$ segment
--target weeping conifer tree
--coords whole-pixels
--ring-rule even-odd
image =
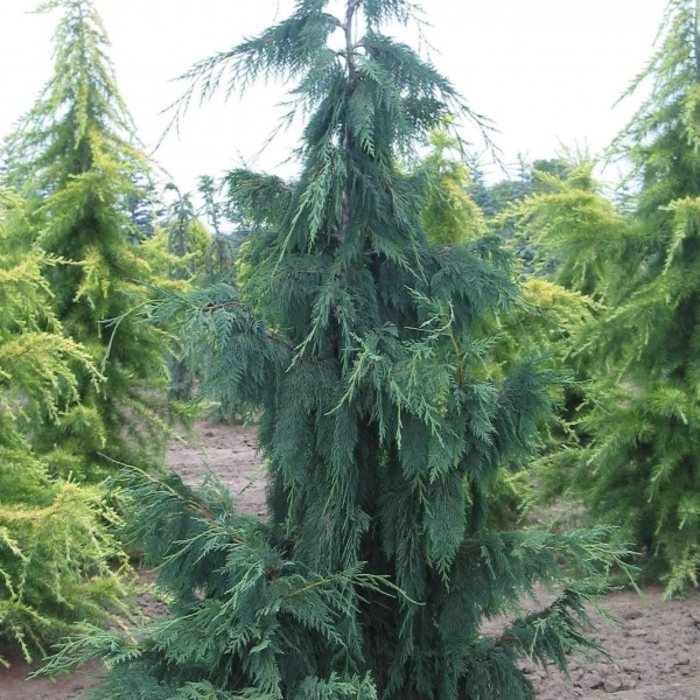
[[[61,260],[45,272],[52,294],[54,313],[68,335],[83,346],[102,369],[105,381],[98,385],[77,365],[79,400],[57,418],[46,416],[44,421],[31,427],[35,449],[48,453],[60,446],[61,458],[53,463],[57,471],[80,478],[99,479],[116,464],[102,457],[103,453],[116,460],[133,461],[152,454],[164,426],[158,417],[157,384],[164,379],[163,360],[166,346],[162,332],[137,322],[137,314],[129,314],[147,299],[137,282],[154,280],[139,243],[143,234],[130,212],[146,196],[136,183],[148,180],[149,165],[136,145],[133,126],[118,91],[110,63],[105,54],[108,41],[100,19],[89,0],[53,0],[41,6],[45,10],[62,12],[55,35],[55,71],[33,107],[23,118],[2,149],[1,179],[21,192],[28,203],[27,227],[16,236],[15,246],[38,249]],[[120,317],[118,336],[111,321]]]
[[[297,78],[295,109],[308,113],[298,179],[289,181],[240,169],[228,175],[229,194],[252,227],[243,253],[248,272],[239,294],[224,284],[188,295],[169,294],[153,309],[153,318],[179,323],[193,359],[208,366],[205,389],[221,398],[229,394],[260,412],[259,443],[269,468],[268,521],[240,516],[225,495],[209,484],[192,494],[174,477],[160,483],[132,478],[132,502],[146,509],[133,528],[134,539],[160,567],[160,581],[174,595],[171,616],[131,643],[108,633],[71,641],[51,667],[99,656],[113,668],[96,697],[147,698],[380,698],[385,699],[534,698],[533,686],[518,664],[523,656],[565,667],[567,652],[593,646],[581,631],[588,594],[599,585],[595,563],[616,558],[606,545],[607,529],[563,536],[527,531],[498,532],[489,520],[488,487],[506,460],[526,459],[538,419],[548,411],[547,376],[526,365],[497,382],[485,370],[493,339],[472,333],[517,298],[505,255],[492,238],[452,246],[428,240],[420,222],[427,189],[422,175],[409,175],[404,161],[459,101],[450,83],[409,48],[379,32],[386,21],[409,21],[412,4],[403,0],[347,0],[343,17],[333,17],[321,0],[298,0],[294,15],[258,36],[195,67],[189,77],[206,87],[228,71],[235,86],[266,75]],[[525,614],[519,603],[538,582],[560,586],[558,597],[547,608]],[[594,580],[568,585],[560,565],[565,560]],[[505,611],[517,618],[503,629],[485,633],[483,623]],[[343,37],[341,49],[329,47],[337,32]]]
[[[594,229],[578,239],[594,253],[607,253],[605,299],[611,308],[598,323],[591,327],[588,339],[603,361],[595,392],[595,409],[583,425],[595,440],[577,457],[573,485],[591,506],[597,519],[623,524],[645,555],[649,575],[667,581],[666,594],[681,592],[688,583],[696,584],[700,559],[700,464],[697,447],[700,436],[700,330],[697,322],[700,314],[700,43],[698,0],[671,0],[661,29],[659,48],[630,90],[649,83],[651,94],[614,144],[614,151],[632,161],[638,191],[628,203],[631,216],[617,225],[617,233],[600,231],[597,244]]]
[[[55,415],[78,399],[76,367],[98,384],[99,374],[86,350],[65,335],[51,310],[51,293],[43,274],[48,267],[61,262],[38,252],[28,254],[13,247],[14,231],[27,225],[24,201],[14,193],[0,188],[0,397],[0,667],[17,654],[30,662],[38,652],[43,654],[50,643],[87,623],[114,621],[124,613],[124,599],[127,593],[126,556],[110,529],[119,519],[106,505],[101,489],[50,476],[49,464],[60,460],[59,454],[37,456],[26,436],[26,425],[34,425],[47,415]]]

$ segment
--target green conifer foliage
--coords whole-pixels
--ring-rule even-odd
[[[488,488],[506,459],[526,459],[537,421],[548,409],[547,377],[526,364],[496,382],[487,363],[493,340],[472,333],[517,298],[503,251],[492,237],[453,246],[428,240],[421,222],[427,184],[421,174],[408,174],[400,165],[458,103],[452,85],[410,49],[380,33],[385,22],[410,19],[412,4],[401,0],[347,0],[341,18],[328,13],[322,0],[299,0],[293,15],[254,38],[197,66],[190,75],[206,86],[223,73],[237,85],[262,76],[297,78],[295,108],[307,114],[299,177],[293,181],[237,169],[227,177],[232,198],[252,228],[243,253],[248,272],[240,294],[223,284],[187,295],[168,294],[153,311],[154,319],[179,323],[194,360],[207,364],[206,389],[220,397],[228,393],[260,412],[259,441],[269,469],[268,522],[238,515],[224,496],[209,485],[193,495],[174,478],[161,483],[132,478],[133,502],[145,507],[148,515],[133,520],[135,541],[162,567],[160,581],[173,593],[172,617],[156,624],[140,642],[128,643],[108,634],[71,641],[52,667],[93,656],[108,659],[114,670],[96,697],[149,698],[376,698],[389,699],[533,698],[533,687],[517,661],[525,656],[564,667],[568,651],[592,646],[580,630],[590,584],[566,584],[560,566],[565,559],[589,575],[606,549],[607,529],[561,537],[529,530],[500,533],[489,520]],[[528,614],[519,605],[537,582],[563,585],[550,607]],[[506,611],[517,618],[503,630],[484,632],[483,621]]]
[[[695,0],[672,0],[669,4],[658,51],[635,84],[651,81],[651,95],[618,140],[617,147],[629,155],[636,169],[641,189],[632,202],[636,234],[619,266],[621,279],[631,278],[632,293],[619,300],[601,331],[605,348],[620,348],[619,384],[605,403],[608,415],[595,414],[593,428],[599,436],[590,455],[598,471],[593,497],[597,510],[625,521],[634,531],[639,544],[668,575],[667,593],[677,592],[689,582],[696,583],[700,561],[700,463],[697,447],[700,436],[700,325],[700,97],[700,8]]]
[[[79,379],[73,370],[76,366],[97,385],[102,380],[87,351],[62,333],[61,325],[50,310],[51,293],[42,271],[61,262],[38,253],[16,257],[8,246],[7,230],[26,223],[27,210],[19,197],[0,189],[0,387],[0,649],[18,651],[28,661],[49,642],[76,629],[76,623],[95,622],[120,609],[126,587],[117,565],[126,565],[122,549],[109,531],[107,522],[117,520],[104,503],[104,494],[96,488],[80,486],[72,481],[50,478],[48,462],[60,460],[60,455],[36,455],[21,427],[36,424],[47,416],[57,417],[78,399]],[[7,662],[0,652],[0,664]]]
[[[165,187],[165,192],[174,194],[174,200],[166,207],[156,230],[154,244],[159,248],[165,248],[168,254],[159,256],[162,266],[161,273],[169,279],[172,285],[181,291],[193,287],[198,288],[221,282],[235,284],[237,269],[237,254],[245,235],[245,229],[237,217],[232,217],[228,206],[218,198],[218,187],[212,177],[199,177],[198,193],[204,201],[204,208],[196,209],[191,194],[182,194],[172,182]],[[169,394],[172,399],[179,401],[191,400],[197,378],[183,356],[181,345],[175,340],[169,362],[171,384]],[[226,406],[220,405],[207,419],[217,421],[233,421],[238,416],[235,405]],[[225,224],[234,224],[234,232],[224,232]],[[202,221],[207,221],[213,229],[209,230]],[[206,368],[199,369],[206,372]]]
[[[616,213],[608,203],[568,187],[551,196],[549,212],[545,204],[530,223],[546,222],[543,231],[563,253],[568,280],[597,292],[608,307],[596,323],[589,324],[580,346],[592,353],[592,410],[581,423],[590,440],[584,449],[565,453],[554,461],[564,482],[568,482],[590,507],[594,518],[623,526],[645,557],[648,575],[665,581],[667,594],[679,593],[689,583],[696,584],[700,557],[700,466],[697,447],[700,436],[700,329],[700,58],[699,7],[696,0],[671,0],[662,27],[658,51],[630,89],[650,83],[650,96],[614,144],[614,151],[631,159],[639,189],[627,203],[628,215]]]
[[[42,9],[62,11],[55,37],[55,72],[38,99],[4,147],[2,178],[21,192],[28,202],[27,226],[17,233],[17,245],[37,248],[60,261],[46,271],[54,310],[66,333],[85,348],[102,369],[106,381],[98,385],[79,367],[74,368],[79,379],[79,400],[68,411],[34,431],[34,445],[40,451],[51,452],[60,445],[61,463],[78,478],[97,478],[115,466],[101,456],[104,452],[115,460],[133,461],[142,449],[151,452],[161,427],[155,412],[158,380],[163,379],[164,340],[160,332],[139,322],[135,311],[146,299],[136,280],[147,281],[153,277],[137,242],[141,235],[129,212],[142,193],[134,183],[148,174],[148,164],[134,143],[132,126],[116,87],[110,64],[104,53],[108,42],[99,18],[89,0],[51,0]]]
[[[582,324],[591,320],[593,303],[587,297],[550,281],[542,276],[525,276],[526,264],[514,265],[514,274],[522,278],[521,293],[506,313],[483,319],[483,326],[472,326],[471,335],[492,344],[487,358],[492,379],[504,379],[522,362],[537,356],[539,365],[548,367],[559,373],[563,381],[550,388],[557,405],[556,420],[541,423],[539,442],[550,450],[560,451],[562,442],[571,436],[571,404],[580,402],[580,386],[568,380],[572,374],[566,362],[574,349],[574,339]],[[472,197],[473,181],[470,169],[459,149],[459,142],[442,129],[430,135],[431,152],[419,165],[419,170],[427,176],[427,194],[420,220],[429,240],[451,244],[475,240],[487,230],[504,238],[504,224],[532,217],[529,227],[542,236],[537,225],[544,217],[541,201],[549,198],[522,195],[521,200],[511,204],[501,216],[488,219]],[[500,469],[490,491],[491,519],[500,526],[513,525],[538,500],[533,489],[532,476],[518,454],[508,467]],[[549,176],[543,175],[544,182],[530,183],[530,190],[548,190]],[[511,246],[515,261],[519,263],[518,246],[512,236],[505,236]],[[531,230],[525,230],[524,237],[528,240],[536,238]]]
[[[428,182],[427,194],[422,213],[422,223],[430,240],[454,245],[469,239],[475,239],[486,232],[486,222],[484,214],[469,192],[470,187],[473,183],[469,167],[459,148],[460,144],[457,138],[450,136],[446,129],[440,129],[430,135],[431,153],[420,163],[420,170],[427,176]]]
[[[591,351],[596,342],[594,320],[600,318],[608,304],[613,304],[629,290],[629,283],[618,274],[633,236],[628,218],[604,194],[603,187],[594,177],[595,160],[584,157],[573,161],[540,162],[541,169],[533,169],[530,194],[514,202],[502,212],[497,222],[513,229],[515,240],[526,244],[534,253],[532,274],[525,287],[533,292],[530,296],[538,310],[549,309],[557,322],[549,326],[549,341],[534,327],[530,338],[557,357],[557,366],[566,373],[570,380],[564,394],[560,414],[564,435],[559,433],[554,451],[546,460],[553,459],[550,469],[546,469],[547,494],[560,497],[571,473],[565,466],[571,459],[570,453],[556,449],[569,438],[585,441],[589,438],[582,419],[588,408],[588,390],[592,377],[601,377],[609,363],[608,354]]]
[[[535,192],[512,204],[501,215],[502,221],[515,221],[517,238],[532,242],[537,252],[535,259],[539,273],[544,273],[559,285],[597,300],[609,301],[625,294],[620,288],[622,280],[618,279],[616,266],[629,245],[628,223],[625,217],[603,193],[602,185],[592,176],[597,161],[585,158],[567,164],[563,174],[535,170],[533,175],[536,185]]]

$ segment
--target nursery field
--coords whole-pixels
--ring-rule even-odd
[[[555,671],[549,674],[539,669],[531,669],[540,700],[565,700],[569,698],[603,698],[612,695],[620,700],[700,700],[700,590],[691,590],[685,600],[663,601],[660,588],[646,588],[641,597],[631,590],[618,591],[607,598],[605,608],[617,618],[617,624],[600,623],[593,636],[602,642],[613,658],[585,662],[573,659],[568,681]],[[211,471],[234,493],[240,494],[238,501],[241,511],[260,516],[265,515],[264,472],[256,453],[255,429],[236,426],[212,425],[202,422],[197,426],[196,437],[188,442],[170,442],[166,460],[188,484],[196,485]],[[92,665],[57,679],[41,678],[26,680],[27,666],[18,661],[8,670],[0,669],[0,700],[66,700],[78,698],[100,679],[100,667]],[[147,615],[163,614],[163,606],[149,598],[142,601],[143,612]],[[154,572],[144,572],[144,577],[151,578]]]
[[[249,169],[241,157],[227,173],[201,175],[195,191],[185,192],[150,156],[118,87],[106,30],[93,0],[49,0],[39,10],[56,17],[53,74],[0,148],[0,700],[69,699],[92,695],[95,699],[280,698],[287,700],[519,700],[567,698],[700,699],[700,126],[700,0],[670,0],[651,58],[623,95],[645,98],[603,157],[577,149],[503,166],[503,181],[484,160],[498,153],[496,125],[434,64],[422,33],[425,22],[415,0],[297,0],[289,16],[182,72],[182,93],[168,111],[173,134],[194,106],[223,91],[232,110],[250,110],[243,97],[254,84],[277,80],[289,91],[279,127],[305,121],[287,174]],[[166,443],[173,418],[192,418],[193,389],[222,416],[255,415],[258,428],[199,423],[189,439]],[[591,591],[605,591],[609,571],[635,575],[655,588],[613,591],[600,609],[588,610]],[[144,563],[131,636],[110,625],[134,598],[129,556]],[[72,634],[47,667],[68,675],[27,679],[42,648]],[[563,513],[567,522],[547,530],[516,522],[526,503],[535,503],[542,520]],[[619,184],[598,181],[603,164],[619,168]],[[170,472],[149,478],[156,471],[165,446]],[[231,492],[233,500],[206,481],[212,474]],[[416,30],[416,49],[400,39]],[[124,522],[122,541],[109,524]],[[573,656],[594,649],[601,657]]]

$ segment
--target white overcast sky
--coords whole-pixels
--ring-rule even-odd
[[[431,57],[439,69],[453,81],[472,108],[494,120],[499,132],[493,135],[506,163],[515,163],[518,152],[530,159],[554,157],[565,146],[600,153],[627,121],[639,100],[627,100],[613,109],[616,100],[649,59],[667,0],[422,0],[429,41],[435,49]],[[140,139],[152,148],[170,119],[160,113],[184,88],[172,80],[197,60],[231,46],[286,15],[292,0],[94,0],[111,40],[111,55],[122,94],[135,121]],[[244,160],[250,167],[276,169],[296,144],[296,133],[281,136],[260,155],[258,151],[275,126],[282,111],[275,106],[284,97],[279,87],[261,87],[225,103],[220,99],[193,109],[184,117],[179,134],[170,133],[154,157],[184,190],[192,189],[198,174],[219,175]],[[42,16],[27,13],[38,4],[33,0],[0,0],[0,137],[8,133],[19,116],[28,109],[51,73],[51,38],[58,15]]]

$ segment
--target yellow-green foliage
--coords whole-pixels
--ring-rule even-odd
[[[0,640],[18,648],[25,659],[31,660],[36,650],[43,651],[45,645],[70,632],[75,632],[83,621],[95,622],[125,611],[123,600],[128,588],[126,577],[128,565],[118,543],[105,525],[105,518],[113,515],[105,505],[101,491],[95,487],[87,488],[71,482],[48,479],[44,464],[31,456],[25,449],[0,448],[0,566]]]
[[[539,258],[545,268],[554,264],[553,278],[558,284],[594,297],[604,297],[617,282],[611,274],[611,264],[620,257],[628,236],[627,220],[601,192],[601,187],[593,177],[594,161],[585,159],[571,164],[570,170],[565,180],[550,173],[535,171],[534,175],[542,184],[542,191],[515,203],[504,212],[501,219],[514,219],[517,225],[518,235],[532,241],[539,250]]]
[[[549,198],[540,198],[524,221],[540,227],[543,243],[559,250],[560,273],[571,271],[566,282],[580,289],[589,284],[608,307],[578,340],[582,348],[590,353],[590,400],[579,426],[585,439],[579,447],[552,457],[548,474],[582,500],[596,520],[619,525],[642,555],[643,575],[666,582],[666,595],[677,594],[700,580],[700,402],[700,167],[698,135],[700,131],[698,52],[699,21],[697,0],[670,0],[655,53],[630,88],[630,93],[644,83],[648,96],[613,144],[614,151],[630,163],[636,188],[625,209],[619,211],[596,195],[588,183],[562,183]]]
[[[139,252],[142,257],[149,265],[149,278],[158,277],[158,286],[178,291],[185,291],[191,288],[192,279],[203,269],[205,252],[212,239],[201,222],[194,220],[187,224],[188,235],[192,243],[192,250],[181,253],[169,245],[170,233],[167,228],[159,225],[155,226],[153,235],[140,245]]]
[[[69,480],[51,479],[49,463],[61,461],[59,449],[38,457],[32,450],[27,433],[42,419],[58,420],[73,407],[78,395],[78,382],[74,371],[78,366],[97,386],[103,381],[85,349],[63,334],[61,325],[50,310],[50,292],[43,271],[59,261],[39,253],[26,253],[16,262],[8,251],[5,236],[7,226],[15,226],[25,213],[20,198],[0,191],[0,352],[0,642],[18,647],[25,658],[85,620],[94,620],[119,611],[125,592],[125,557],[108,524],[116,524],[116,517],[103,501],[103,492],[97,487],[87,488]]]
[[[484,214],[465,188],[471,183],[470,171],[458,149],[459,141],[443,130],[437,130],[430,135],[431,152],[422,163],[421,169],[428,180],[427,196],[422,209],[421,222],[431,240],[448,244],[458,244],[475,239],[486,232],[486,224]]]
[[[576,354],[576,339],[582,327],[594,317],[595,305],[591,299],[577,292],[566,289],[541,277],[530,277],[522,284],[523,298],[511,313],[502,315],[497,321],[500,342],[495,346],[490,365],[492,376],[499,378],[509,375],[520,363],[536,358],[539,364],[550,368],[558,378],[548,389],[556,409],[549,423],[542,423],[539,435],[540,462],[546,461],[549,454],[559,450],[562,443],[573,439],[571,404],[578,404],[583,389],[576,379],[580,359]],[[533,491],[533,480],[520,463],[511,464],[511,469],[499,471],[497,483],[493,484],[494,506],[491,514],[501,523],[511,523],[516,515],[526,513],[539,498]]]
[[[561,361],[574,351],[575,335],[584,324],[592,320],[596,304],[585,295],[561,286],[542,277],[529,277],[522,283],[523,300],[513,313],[501,317],[500,324],[504,338],[505,355],[501,361],[511,365],[526,356],[535,354],[550,356],[561,368]]]
[[[144,284],[158,284],[148,254],[133,206],[147,201],[147,192],[138,184],[149,181],[149,163],[137,144],[133,125],[118,91],[106,50],[109,43],[100,19],[88,0],[52,0],[41,7],[61,12],[55,35],[55,72],[28,113],[19,122],[17,130],[7,138],[1,151],[0,184],[17,190],[27,202],[24,221],[10,221],[11,247],[18,251],[41,250],[54,264],[44,275],[51,293],[49,302],[66,335],[81,346],[105,377],[98,387],[82,363],[71,365],[80,401],[67,405],[55,421],[45,414],[32,431],[31,443],[36,451],[46,455],[56,473],[97,482],[124,462],[148,465],[161,460],[170,406],[161,398],[168,384],[165,357],[170,342],[165,333],[143,322],[143,310],[150,298]],[[62,451],[55,460],[56,444]]]

